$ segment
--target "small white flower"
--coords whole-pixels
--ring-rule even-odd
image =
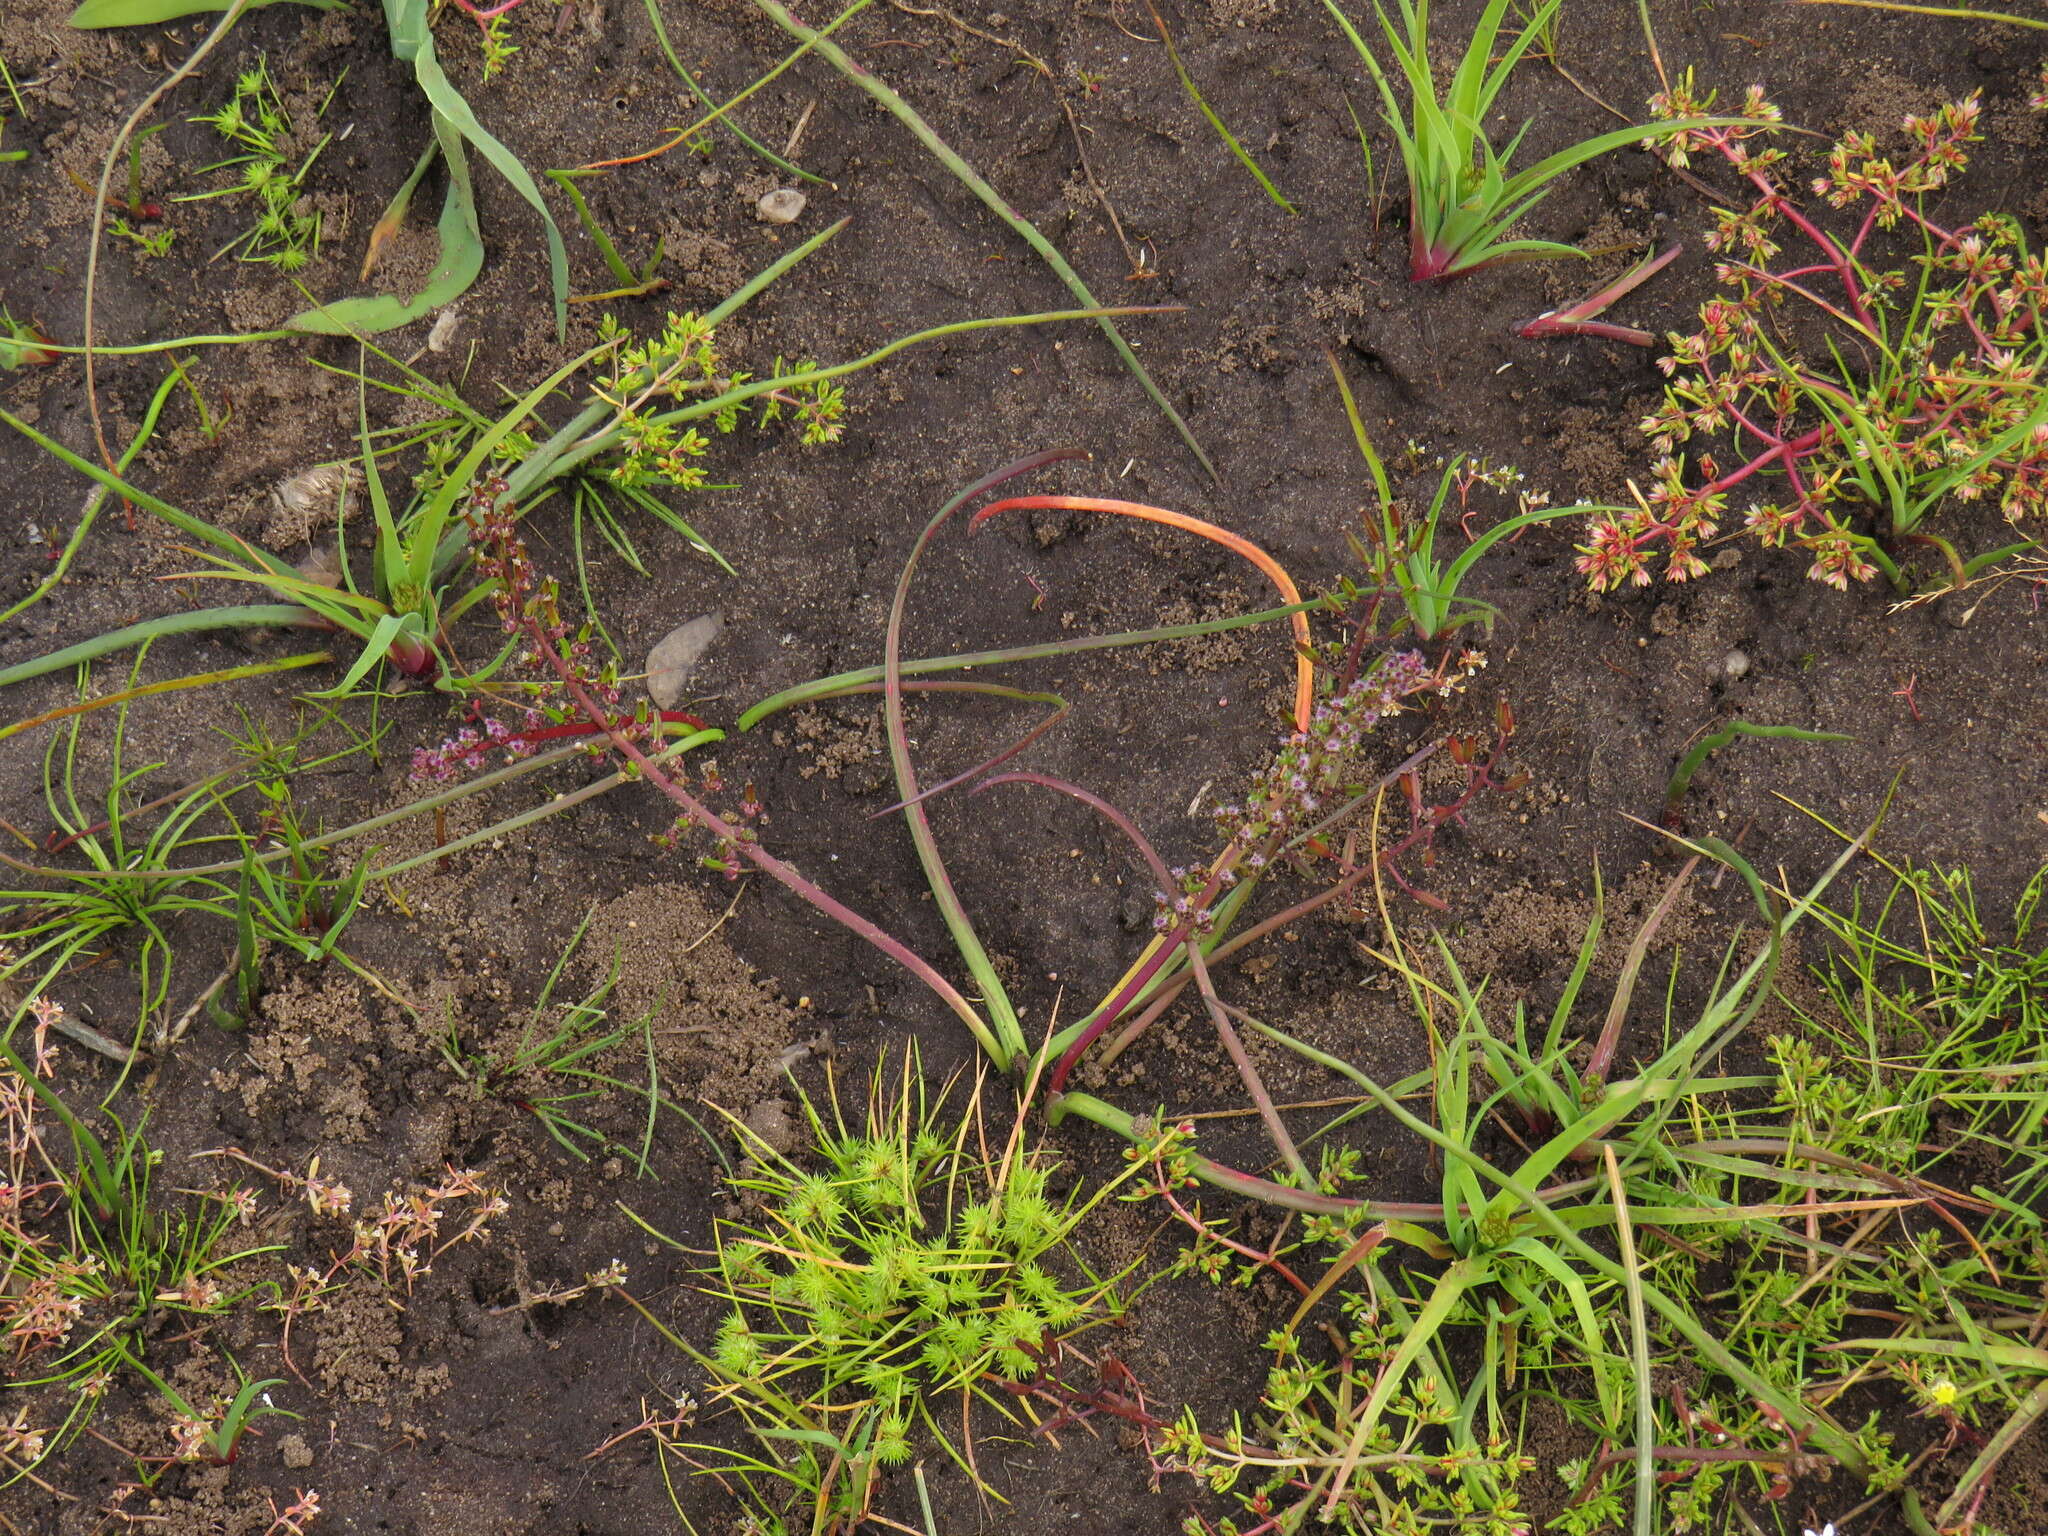
[[[1837,1536],[1836,1529],[1832,1522],[1828,1522],[1819,1532],[1808,1529],[1804,1530],[1803,1536]]]

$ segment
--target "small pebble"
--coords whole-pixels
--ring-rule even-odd
[[[645,666],[647,691],[659,708],[672,710],[683,697],[686,684],[702,658],[722,631],[722,615],[716,611],[694,618],[670,631],[649,653]]]
[[[444,307],[437,315],[430,329],[426,343],[428,351],[438,354],[444,352],[451,346],[460,320],[459,312],[454,307]]]
[[[805,193],[792,189],[780,188],[763,195],[756,204],[757,214],[763,221],[773,224],[788,224],[796,220],[803,212],[807,204]]]
[[[1745,652],[1739,649],[1731,649],[1724,659],[1722,671],[1729,682],[1738,681],[1751,670],[1751,660]]]

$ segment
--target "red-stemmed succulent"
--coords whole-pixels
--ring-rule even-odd
[[[1989,213],[1968,224],[1940,224],[1923,205],[1965,167],[1981,114],[1976,95],[1902,122],[1910,147],[1895,161],[1865,132],[1844,135],[1811,185],[1817,200],[1855,220],[1840,232],[1792,197],[1782,148],[1754,148],[1750,140],[1779,121],[1779,111],[1752,85],[1735,126],[1689,128],[1656,147],[1677,168],[1702,152],[1717,155],[1749,185],[1747,205],[1716,209],[1708,241],[1724,291],[1701,305],[1697,331],[1670,337],[1665,400],[1641,425],[1658,453],[1649,490],[1630,508],[1604,508],[1592,519],[1576,565],[1597,590],[1649,584],[1657,554],[1667,581],[1687,581],[1708,571],[1701,552],[1733,514],[1743,535],[1807,552],[1809,577],[1843,589],[1882,574],[1901,592],[1911,585],[1900,563],[1915,545],[1936,552],[1956,585],[2031,545],[2026,537],[1968,556],[1926,525],[1951,502],[1994,501],[2014,528],[2048,508],[2048,395],[2041,387],[2048,360],[2048,272],[2010,217]],[[1651,103],[1663,119],[1693,119],[1711,106],[1686,77]],[[1898,232],[1919,248],[1894,254],[1879,237]]]

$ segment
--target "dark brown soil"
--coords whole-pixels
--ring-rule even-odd
[[[1105,302],[1184,305],[1126,329],[1223,474],[1213,485],[1089,326],[954,337],[854,378],[846,443],[812,451],[746,432],[715,445],[712,490],[683,508],[738,578],[636,524],[651,578],[594,544],[590,584],[629,658],[692,614],[721,609],[726,627],[693,685],[715,723],[781,686],[878,659],[889,593],[917,528],[950,492],[1024,453],[1072,444],[1094,455],[1034,484],[1152,501],[1216,520],[1263,544],[1310,590],[1340,577],[1366,487],[1321,354],[1337,347],[1377,438],[1512,462],[1559,500],[1617,496],[1649,461],[1632,425],[1658,391],[1654,354],[1601,342],[1522,342],[1510,324],[1584,290],[1580,270],[1507,267],[1427,291],[1408,283],[1399,207],[1369,216],[1347,101],[1366,112],[1372,88],[1320,6],[1215,0],[1168,19],[1206,97],[1302,211],[1270,204],[1182,94],[1141,5],[1015,3],[999,14],[878,5],[843,39],[1061,248]],[[699,1251],[727,1197],[706,1142],[666,1120],[644,1181],[621,1150],[574,1162],[510,1096],[478,1097],[446,1063],[446,1028],[479,1051],[517,1038],[577,921],[597,913],[558,1002],[588,990],[616,945],[631,1016],[650,1010],[666,1092],[710,1099],[773,1135],[790,1125],[783,1074],[915,1036],[937,1076],[974,1060],[966,1035],[892,964],[762,880],[734,889],[648,842],[669,815],[632,787],[374,890],[345,947],[425,1020],[347,972],[272,961],[261,1017],[241,1036],[200,1024],[138,1074],[125,1108],[148,1106],[168,1188],[232,1176],[192,1154],[232,1144],[266,1165],[343,1178],[363,1205],[468,1166],[511,1202],[487,1240],[452,1248],[403,1300],[360,1286],[283,1343],[262,1315],[188,1363],[194,1382],[230,1381],[225,1358],[289,1384],[232,1469],[176,1472],[119,1507],[171,1536],[261,1533],[295,1487],[321,1491],[324,1531],[640,1533],[679,1528],[645,1438],[584,1458],[703,1376],[614,1299],[527,1304],[619,1258],[636,1295],[683,1338],[707,1338],[713,1309],[689,1284],[698,1259],[653,1242],[626,1212]],[[1479,683],[1438,718],[1396,721],[1385,759],[1512,700],[1525,789],[1481,801],[1424,873],[1461,957],[1520,993],[1556,995],[1603,870],[1615,934],[1649,906],[1669,868],[1651,821],[1684,746],[1723,717],[1848,731],[1851,745],[1739,742],[1698,775],[1687,812],[1800,886],[1841,846],[1809,813],[1858,830],[1890,802],[1880,841],[1892,857],[1969,867],[1988,911],[2005,909],[2048,847],[2048,632],[2034,587],[1890,615],[1882,592],[1836,593],[1802,580],[1797,558],[1755,550],[1697,584],[1589,601],[1560,526],[1500,548],[1473,580],[1501,615]],[[584,184],[630,260],[665,238],[672,291],[615,307],[635,329],[716,299],[831,218],[854,223],[728,328],[734,357],[843,359],[925,325],[1066,305],[1058,281],[898,125],[816,60],[802,61],[739,113],[776,147],[807,116],[797,159],[830,182],[787,231],[755,217],[772,176],[728,138]],[[1762,79],[1793,121],[1832,134],[1981,87],[1991,135],[1950,206],[2008,208],[2042,237],[2041,131],[2023,107],[2038,52],[2020,30],[1727,0],[1658,10],[1663,59],[1731,92]],[[1242,782],[1270,750],[1288,703],[1285,641],[1264,631],[1152,653],[1113,652],[1036,669],[1077,708],[1028,761],[1104,793],[1180,862],[1212,847],[1197,798]],[[1080,515],[947,535],[924,559],[907,645],[925,655],[1200,618],[1266,602],[1259,578],[1209,544]],[[212,18],[102,35],[66,30],[67,0],[11,0],[0,49],[31,107],[0,176],[0,303],[66,343],[82,334],[88,193],[115,127]],[[342,76],[316,181],[329,240],[302,280],[320,298],[351,292],[368,229],[428,133],[419,94],[388,56],[375,6],[325,15],[282,4],[255,12],[160,109],[143,176],[152,197],[203,189],[212,140],[191,123],[259,52],[296,107]],[[931,807],[956,880],[1038,1028],[1128,965],[1150,884],[1116,839],[1078,810],[1011,788]],[[514,13],[515,59],[483,86],[467,22],[451,10],[438,29],[446,65],[484,119],[535,172],[651,147],[688,112],[636,0],[581,0]],[[282,477],[351,452],[356,406],[353,345],[295,340],[189,352],[199,389],[234,415],[212,442],[181,395],[133,473],[165,499],[253,538],[275,536],[268,491]],[[775,850],[928,955],[948,951],[890,800],[873,705],[857,700],[783,718],[718,750],[727,777],[758,786]],[[980,1465],[1011,1502],[988,1506],[928,1447],[940,1531],[1169,1533],[1196,1506],[1187,1480],[1152,1492],[1142,1454],[1073,1430],[985,1438]],[[94,325],[102,346],[261,328],[304,304],[271,269],[206,259],[237,227],[224,201],[171,205],[172,255],[102,252]],[[555,337],[535,215],[476,161],[489,259],[448,350],[416,361],[491,412],[595,337],[589,306]],[[1318,919],[1269,943],[1235,984],[1254,1010],[1388,1078],[1415,1069],[1427,1045],[1348,928]],[[1178,1281],[1155,1290],[1113,1346],[1158,1402],[1247,1411],[1278,1302]],[[1536,234],[1594,244],[1683,238],[1689,254],[1621,307],[1633,325],[1679,327],[1711,288],[1698,195],[1631,152],[1571,177],[1531,220]],[[167,528],[103,515],[63,587],[0,631],[7,663],[206,598]],[[144,701],[128,717],[127,762],[161,761],[160,790],[208,772],[237,707],[283,727],[292,675]],[[7,433],[0,598],[25,596],[76,519],[87,483]],[[353,758],[306,787],[330,825],[404,800],[409,752],[453,728],[444,700],[418,692],[386,704],[382,759]],[[86,1438],[49,1471],[56,1496],[22,1483],[0,1496],[0,1528],[63,1533],[120,1529],[108,1506],[134,1467],[108,1443]],[[722,99],[788,50],[745,0],[663,6],[678,54]],[[1655,86],[1631,3],[1570,0],[1562,59],[1585,88],[1632,112]],[[1239,1103],[1206,1029],[1181,1019],[1117,1063],[1124,1095],[1195,1110]],[[0,405],[91,457],[84,370],[71,360],[0,377]],[[1532,117],[1530,159],[1613,123],[1585,94],[1534,63],[1509,88],[1506,118]],[[964,767],[1014,722],[990,702],[912,706],[922,762]],[[133,1033],[137,991],[121,953],[64,983],[71,1008],[119,1037]],[[7,828],[41,839],[44,728],[0,742]],[[166,364],[155,354],[97,364],[107,440],[127,443]],[[163,642],[146,672],[173,678],[304,648],[266,635]],[[317,1265],[347,1234],[258,1178],[264,1238]],[[1735,881],[1697,889],[1666,935],[1711,952],[1748,902]],[[1984,1517],[2009,1531],[2040,1529],[2042,1459],[2023,1444]],[[166,1429],[150,1395],[120,1388],[97,1422],[111,1442],[158,1455]],[[172,1018],[213,978],[232,936],[181,929]],[[1816,1481],[1756,1518],[1793,1532],[1856,1498]],[[1160,274],[1137,283],[1077,155],[1064,98],[1123,228]],[[736,1529],[732,1499],[706,1479],[678,1491],[699,1532]],[[1278,1099],[1329,1093],[1327,1081],[1276,1055],[1259,1057]],[[570,577],[567,513],[534,515],[536,554]],[[579,293],[612,282],[559,199]],[[84,729],[79,780],[104,792],[111,716]],[[68,678],[9,689],[8,721],[67,702]],[[1088,1239],[1111,1262],[1155,1235],[1130,1212]],[[1086,1169],[1109,1167],[1115,1150],[1080,1126],[1052,1138]],[[532,782],[449,822],[451,837],[536,800]],[[1385,1157],[1385,1196],[1426,1198],[1427,1169]],[[390,280],[419,274],[429,185]],[[62,1079],[86,1094],[106,1064],[66,1046]],[[638,1144],[637,1105],[596,1111],[622,1149]],[[877,1508],[914,1526],[914,1489],[895,1478]],[[988,33],[1023,45],[1058,73],[1055,88]],[[423,851],[432,829],[405,823],[383,847]],[[424,348],[426,323],[383,340],[401,358]],[[1456,37],[1478,7],[1461,0],[1438,23]],[[595,776],[579,765],[546,777],[552,793]],[[1249,1128],[1205,1138],[1255,1157]]]

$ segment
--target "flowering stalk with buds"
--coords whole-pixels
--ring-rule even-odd
[[[1676,167],[1700,152],[1718,155],[1751,187],[1749,206],[1717,210],[1709,242],[1725,292],[1701,305],[1698,332],[1671,336],[1664,403],[1641,424],[1659,454],[1650,491],[1631,508],[1602,508],[1591,521],[1576,565],[1598,591],[1649,583],[1659,553],[1666,581],[1685,581],[1707,573],[1700,549],[1715,538],[1740,497],[1740,531],[1771,547],[1796,546],[1809,556],[1808,577],[1841,588],[1882,575],[1901,593],[1911,589],[1901,559],[1915,545],[1935,552],[1954,585],[2039,542],[2028,536],[1967,556],[1926,524],[1949,503],[1993,502],[2013,529],[2048,508],[2047,267],[2027,249],[2016,220],[1998,213],[1949,227],[1926,215],[1922,201],[1965,167],[1981,111],[1976,94],[1902,123],[1911,147],[1896,164],[1867,132],[1849,133],[1833,147],[1812,194],[1852,220],[1836,232],[1794,199],[1781,174],[1785,151],[1750,144],[1781,115],[1756,86],[1748,90],[1738,127],[1686,128],[1659,150]],[[1687,76],[1652,102],[1661,119],[1691,119],[1710,107]],[[1904,271],[1885,268],[1874,237],[1904,229],[1918,246]],[[1787,308],[1827,330],[1826,347],[1798,347],[1783,322]],[[1677,449],[1702,438],[1730,444],[1732,464],[1710,449],[1688,456]]]

